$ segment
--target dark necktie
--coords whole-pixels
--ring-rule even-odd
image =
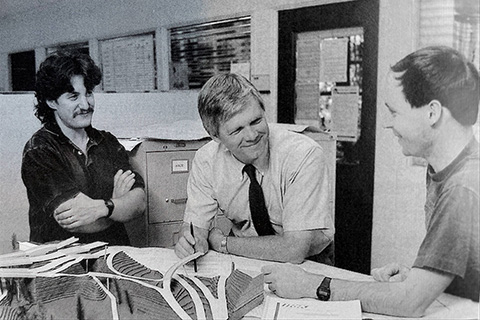
[[[274,235],[275,233],[271,223],[265,203],[264,195],[261,187],[256,179],[255,168],[252,164],[247,164],[243,169],[244,172],[246,172],[250,179],[249,194],[249,202],[252,219],[255,228],[259,236],[270,235]]]

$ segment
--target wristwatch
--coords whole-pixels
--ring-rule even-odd
[[[228,254],[227,245],[227,238],[229,237],[225,236],[224,236],[220,244],[220,249],[219,249],[221,253]]]
[[[107,214],[106,218],[110,218],[110,217],[112,214],[115,206],[114,205],[113,201],[110,199],[106,200],[104,200],[105,204],[105,206],[106,206],[108,210],[108,214]]]
[[[330,298],[331,291],[330,290],[330,284],[331,278],[327,277],[325,277],[319,286],[316,291],[317,297],[319,300],[324,301],[328,301]]]

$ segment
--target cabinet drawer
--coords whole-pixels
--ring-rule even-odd
[[[174,246],[178,239],[180,234],[180,230],[183,222],[178,222],[175,223],[150,224],[148,230],[149,235],[148,244],[149,246],[153,246],[170,248]]]
[[[148,179],[147,184],[148,200],[148,223],[155,223],[177,221],[182,221],[184,213],[187,197],[187,193],[186,189],[188,177],[191,167],[192,160],[195,154],[195,150],[188,150],[186,151],[164,152],[151,152],[147,153],[147,175]]]

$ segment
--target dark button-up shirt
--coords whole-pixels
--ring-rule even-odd
[[[29,203],[30,241],[42,243],[57,240],[67,239],[72,236],[78,237],[80,242],[85,243],[96,241],[105,241],[112,245],[129,245],[129,240],[123,223],[115,222],[105,230],[95,233],[71,233],[59,226],[53,217],[54,210],[62,203],[74,197],[81,192],[94,199],[111,199],[113,190],[113,179],[115,174],[119,169],[126,170],[132,170],[126,150],[111,133],[95,129],[91,127],[86,128],[89,139],[87,146],[87,154],[85,154],[66,137],[56,123],[46,125],[35,133],[25,146],[23,154],[21,174],[26,187]],[[132,188],[144,188],[144,182],[140,174],[135,173],[135,182]]]

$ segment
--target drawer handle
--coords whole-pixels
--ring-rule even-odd
[[[170,202],[174,204],[185,204],[187,202],[187,198],[172,199],[168,199],[167,197],[166,201],[167,203]]]

